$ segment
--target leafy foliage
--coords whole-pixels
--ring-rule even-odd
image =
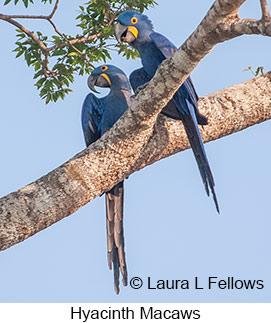
[[[252,66],[248,66],[248,68],[243,70],[244,71],[251,71],[251,73],[255,76],[264,75],[264,67],[261,66],[257,67],[258,68],[254,71],[253,72]]]
[[[34,1],[32,0],[20,0],[24,4],[26,8],[28,7],[29,3],[34,3]],[[52,3],[53,0],[40,0],[44,3],[48,3],[46,2]],[[4,3],[4,5],[6,5],[10,3],[12,1],[10,0],[6,0]],[[19,0],[14,0],[14,4],[16,5],[19,1]]]
[[[79,6],[80,12],[76,19],[78,28],[81,28],[81,33],[77,35],[67,35],[60,32],[56,29],[54,35],[50,37],[39,31],[34,32],[30,35],[21,29],[17,29],[17,46],[14,50],[17,57],[23,56],[28,66],[33,67],[34,71],[35,86],[39,89],[41,97],[48,103],[52,101],[56,102],[60,98],[64,99],[65,95],[71,91],[70,86],[76,75],[90,74],[94,66],[91,64],[101,61],[106,62],[107,59],[111,59],[110,50],[115,49],[122,55],[128,59],[138,57],[138,53],[124,44],[117,44],[114,38],[114,33],[113,24],[118,15],[127,10],[131,9],[142,12],[149,7],[158,4],[153,0],[89,0],[83,6]],[[15,0],[15,4],[22,1],[26,7],[35,0]],[[41,48],[36,39],[44,44],[45,50]],[[40,0],[44,3],[52,3],[52,0]],[[114,40],[114,44],[107,43],[109,39]],[[11,0],[6,0],[5,4],[11,3]],[[52,20],[47,17],[48,22],[52,22]]]

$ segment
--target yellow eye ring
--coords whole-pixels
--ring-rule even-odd
[[[132,23],[135,24],[139,21],[138,20],[136,17],[133,17],[131,20]]]
[[[104,64],[101,68],[101,69],[103,72],[107,70],[109,68],[105,65]]]

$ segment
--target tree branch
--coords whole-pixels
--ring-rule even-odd
[[[238,14],[238,10],[245,0],[217,0],[211,8],[196,30],[173,56],[163,62],[150,82],[136,97],[133,103],[117,123],[96,142],[66,163],[35,182],[5,197],[0,200],[0,249],[5,249],[12,245],[21,241],[65,217],[71,214],[97,196],[108,190],[118,182],[134,172],[160,159],[189,147],[188,141],[181,123],[158,115],[180,86],[205,55],[209,53],[216,44],[241,35],[246,34],[246,28],[242,27]],[[271,118],[271,78],[270,73],[235,87],[218,92],[208,98],[200,100],[200,105],[202,112],[209,116],[209,125],[204,128],[203,137],[205,141],[213,140]],[[266,35],[266,31],[257,29],[256,33]],[[237,23],[241,28],[235,28]]]
[[[56,26],[51,19],[48,19],[49,22],[53,27],[56,33],[64,40],[66,44],[73,48],[75,51],[76,52],[83,57],[87,64],[93,68],[94,68],[94,65],[89,61],[84,53],[83,53],[78,49],[59,31]],[[49,47],[49,51],[51,50]]]
[[[51,13],[48,17],[51,19],[54,15],[58,7],[59,1],[60,0],[56,0],[54,7]]]
[[[12,19],[47,19],[45,20],[51,19],[54,15],[58,7],[59,1],[60,0],[56,0],[56,2],[51,13],[50,14],[46,16],[42,15],[3,15],[7,17],[8,17]]]
[[[81,38],[80,38],[69,40],[69,42],[65,41],[61,43],[51,46],[53,47],[48,47],[48,50],[51,51],[58,48],[62,48],[69,45],[73,45],[82,43],[86,43],[92,41],[97,38],[99,38],[101,34],[100,33],[97,33],[90,35],[87,37],[82,36]]]
[[[142,111],[133,112],[130,110],[118,121],[119,122],[98,141],[63,165],[31,184],[0,199],[0,250],[3,250],[23,240],[71,214],[84,205],[110,188],[119,181],[136,171],[172,154],[190,148],[182,123],[161,115],[160,114],[154,128],[148,126],[154,121],[142,119]],[[208,117],[210,125],[203,127],[202,136],[205,142],[220,138],[271,118],[271,73],[262,76],[210,95],[199,100],[199,106],[202,113]],[[153,101],[149,97],[149,102]]]
[[[1,14],[0,15],[0,19],[5,21],[15,26],[21,30],[30,37],[36,42],[43,52],[47,52],[48,50],[48,49],[43,42],[39,40],[33,32],[31,32],[25,27],[16,21],[11,18],[12,16]]]
[[[267,21],[250,19],[242,19],[231,25],[231,26],[228,30],[229,33],[232,34],[231,33],[243,35],[258,35],[271,36],[271,20]]]
[[[56,0],[56,2],[51,13],[47,16],[39,15],[5,15],[0,13],[0,19],[10,23],[11,24],[15,26],[24,32],[35,41],[42,50],[45,53],[50,51],[43,42],[38,39],[33,32],[31,32],[25,27],[13,19],[44,19],[49,21],[54,15],[58,7],[59,0]]]
[[[260,0],[261,7],[262,11],[262,19],[263,21],[267,21],[270,20],[270,14],[267,2],[267,0]]]
[[[82,37],[70,40],[68,40],[64,37],[62,33],[59,32],[56,26],[53,22],[52,19],[55,13],[58,8],[59,0],[57,0],[52,11],[49,15],[10,15],[0,14],[0,19],[10,23],[17,27],[23,31],[35,41],[44,52],[50,52],[58,48],[62,48],[68,46],[70,46],[81,55],[86,59],[85,55],[77,49],[74,45],[84,43],[90,42],[97,38],[101,37],[101,33],[97,33],[90,35],[87,37],[82,36]],[[30,32],[27,28],[12,19],[40,19],[47,20],[52,26],[58,35],[59,34],[64,40],[64,42],[56,44],[50,47],[46,47],[44,43],[37,39],[34,33]],[[124,0],[108,22],[108,26],[112,25],[125,4]],[[125,9],[130,10],[134,7],[134,4],[132,4]],[[91,65],[89,61],[87,59],[87,63]]]

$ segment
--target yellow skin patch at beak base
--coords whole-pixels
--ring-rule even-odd
[[[136,39],[138,36],[138,32],[137,28],[133,26],[129,26],[128,29],[128,31],[130,31]]]
[[[109,76],[107,74],[103,73],[99,75],[103,76],[101,77],[104,77],[111,87],[111,82]]]

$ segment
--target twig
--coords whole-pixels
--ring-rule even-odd
[[[54,15],[58,7],[59,1],[60,0],[56,0],[55,6],[54,7],[51,13],[48,17],[51,19]]]
[[[47,78],[50,76],[47,74],[48,68],[48,55],[50,54],[46,53],[45,56],[43,63],[43,65],[42,70],[45,77]]]
[[[59,2],[59,0],[56,0],[56,2],[52,11],[49,16],[39,15],[4,15],[2,16],[8,17],[12,19],[47,19],[45,20],[51,19],[54,15],[57,9]]]
[[[118,9],[116,11],[111,18],[109,22],[109,25],[111,25],[114,21],[116,17],[125,3],[124,0],[120,5]]]
[[[262,20],[265,21],[270,20],[270,14],[267,2],[267,0],[260,0],[262,12]]]
[[[46,46],[42,41],[38,39],[34,33],[29,31],[28,29],[16,21],[11,18],[11,16],[0,14],[0,19],[6,21],[15,26],[21,30],[30,37],[36,42],[43,52],[48,52],[49,50]]]
[[[69,40],[61,33],[57,29],[55,25],[51,19],[54,15],[58,7],[59,1],[60,0],[56,0],[54,7],[50,15],[8,15],[0,14],[0,19],[4,20],[14,25],[20,29],[33,39],[39,46],[44,52],[49,52],[58,48],[62,48],[66,46],[70,46],[77,52],[81,55],[86,56],[82,52],[77,49],[74,45],[81,43],[85,43],[90,42],[101,35],[100,33],[93,34],[87,37],[83,37],[76,39]],[[46,20],[52,25],[54,29],[64,40],[64,42],[56,44],[50,47],[46,47],[44,43],[37,38],[34,33],[30,32],[27,28],[12,19],[41,19]],[[108,23],[108,25],[112,25],[118,14],[126,2],[123,1],[112,17]],[[132,3],[126,10],[131,10],[134,6]],[[87,59],[87,63],[91,65],[91,64]]]
[[[94,68],[94,67],[88,59],[87,60],[86,54],[83,53],[78,49],[67,39],[65,35],[64,35],[57,29],[55,25],[51,19],[48,19],[49,22],[53,27],[56,33],[71,47],[80,55],[82,56],[87,63],[88,64],[93,68]]]
[[[57,28],[52,19],[58,7],[59,1],[60,0],[56,0],[55,4],[51,13],[47,16],[43,15],[6,15],[0,14],[0,19],[1,19],[10,23],[17,27],[24,32],[35,41],[44,53],[45,57],[43,67],[43,72],[46,78],[50,76],[46,73],[48,71],[52,77],[59,81],[56,77],[55,73],[49,69],[48,64],[49,52],[55,49],[64,47],[69,46],[73,48],[78,54],[82,56],[87,63],[92,67],[94,67],[88,59],[87,60],[86,54],[83,53],[78,49],[74,46],[75,44],[93,40],[100,35],[99,33],[92,35],[88,37],[83,37],[79,39],[68,40]],[[55,31],[64,41],[63,43],[57,44],[49,48],[47,48],[45,44],[40,40],[36,36],[33,32],[31,32],[25,27],[13,19],[40,19],[47,20],[51,24]]]
[[[45,58],[44,58],[42,70],[45,77],[47,78],[51,77],[53,78],[60,84],[61,88],[62,90],[63,88],[62,89],[62,84],[61,81],[55,76],[57,75],[53,70],[49,69],[48,65],[49,61],[48,62],[49,54],[47,51],[45,54]],[[48,71],[49,73],[49,74],[47,73]]]
[[[89,42],[97,38],[101,35],[100,33],[96,33],[96,34],[91,35],[87,37],[84,37],[84,36],[80,38],[67,41],[60,43],[48,48],[49,51],[53,50],[57,48],[62,48],[68,45],[73,45],[81,43]]]

